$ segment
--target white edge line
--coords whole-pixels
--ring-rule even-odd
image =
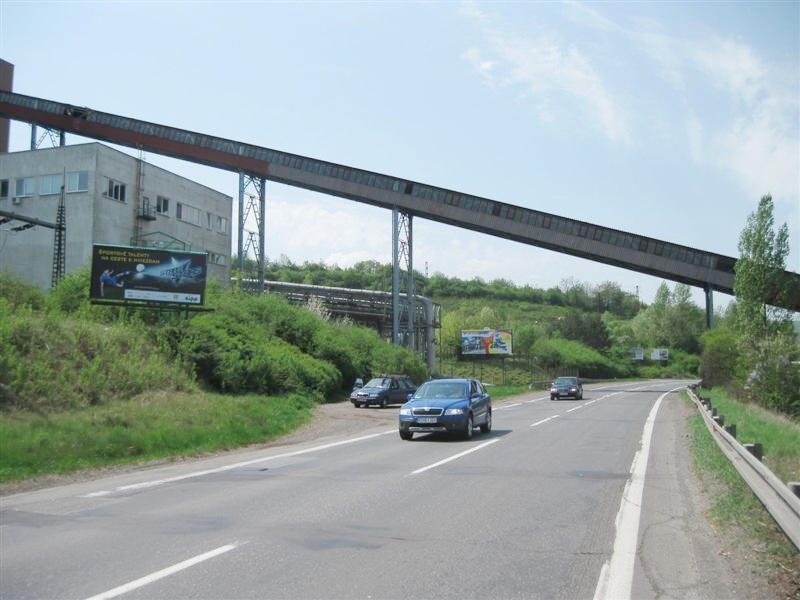
[[[225,545],[181,562],[146,576],[113,589],[91,597],[86,600],[104,600],[116,597],[146,585],[212,558],[236,548],[239,544],[235,543]]]
[[[415,475],[437,467],[471,453],[479,450],[491,444],[498,442],[501,438],[496,438],[487,441],[479,445],[435,463],[416,470],[408,475]]]
[[[634,456],[630,471],[630,476],[624,488],[615,524],[616,532],[611,556],[602,567],[594,595],[594,600],[607,600],[630,597],[635,566],[639,527],[646,472],[656,415],[664,398],[670,394],[686,387],[682,386],[662,394],[655,403],[648,416],[643,429],[640,448]]]
[[[192,478],[226,471],[276,459],[291,457],[318,451],[377,437],[389,432],[368,435],[296,451],[245,461],[207,470],[193,472],[183,475],[122,486],[109,490],[100,491],[87,494],[79,497],[89,498],[107,495],[112,493],[147,488]]]

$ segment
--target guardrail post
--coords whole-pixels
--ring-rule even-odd
[[[761,443],[752,443],[750,444],[744,444],[744,447],[756,458],[760,461],[762,461],[763,455],[763,448]]]
[[[735,439],[736,437],[736,424],[733,424],[725,426],[725,431]]]
[[[711,411],[712,418],[716,417],[717,415],[717,410],[716,408],[712,408]]]
[[[724,426],[724,415],[714,415],[713,420],[720,426]]]
[[[792,492],[797,496],[800,497],[800,482],[789,482],[787,485]]]

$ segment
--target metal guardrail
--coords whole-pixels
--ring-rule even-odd
[[[787,485],[776,476],[771,471],[709,414],[702,402],[692,389],[688,389],[689,395],[700,410],[708,429],[721,449],[742,477],[795,546],[800,550],[800,500]]]

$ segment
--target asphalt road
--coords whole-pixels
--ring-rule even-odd
[[[688,382],[657,382],[587,386],[583,401],[553,401],[537,392],[494,405],[493,431],[468,441],[418,434],[412,442],[400,441],[394,422],[371,426],[356,434],[335,434],[301,443],[222,455],[0,498],[0,598],[93,598],[212,599],[235,598],[316,599],[503,598],[751,598],[753,593],[720,554],[689,480],[684,423],[688,409],[674,391]]]

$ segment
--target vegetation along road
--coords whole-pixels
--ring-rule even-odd
[[[281,444],[131,472],[3,497],[0,530],[0,578],[3,598],[563,598],[666,597],[699,598],[769,597],[759,581],[719,551],[717,538],[704,518],[704,504],[692,477],[685,427],[688,405],[676,392],[689,381],[651,381],[634,383],[589,385],[583,401],[554,401],[536,391],[495,403],[493,430],[469,441],[424,435],[406,443],[397,436],[396,409],[355,409],[346,402],[326,407],[329,415]]]

